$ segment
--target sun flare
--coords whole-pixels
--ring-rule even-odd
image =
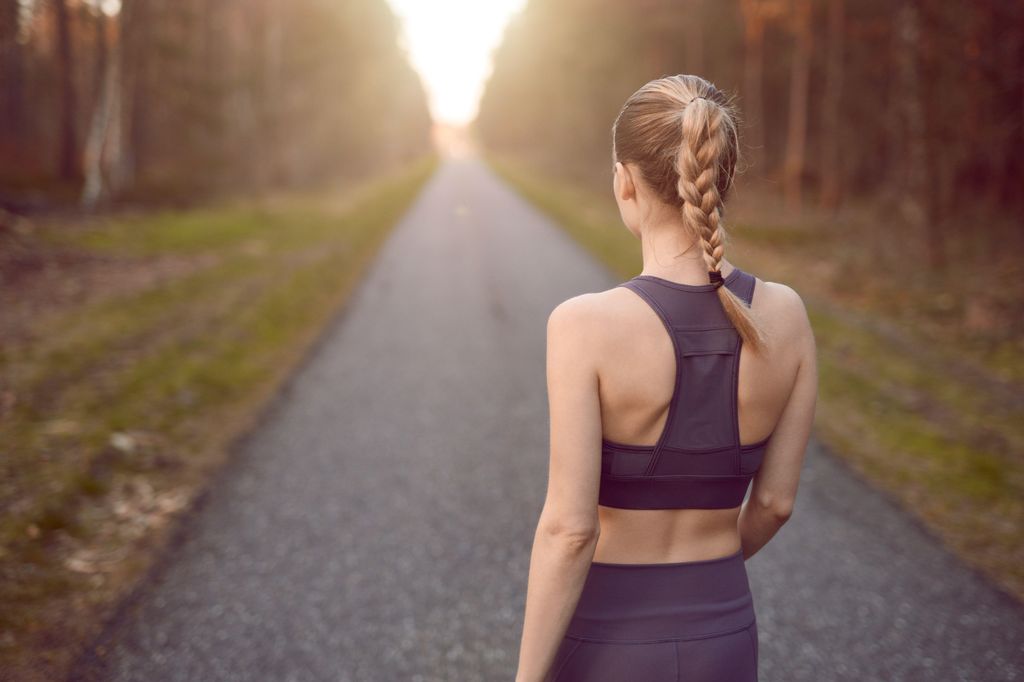
[[[525,4],[525,0],[388,0],[403,24],[402,39],[413,65],[421,75],[429,98],[431,112],[436,122],[458,125],[467,123],[475,117],[483,85],[491,70],[491,52],[498,45],[507,21]]]

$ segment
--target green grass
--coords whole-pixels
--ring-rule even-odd
[[[935,339],[931,325],[901,318],[891,299],[905,297],[904,307],[915,304],[914,292],[896,283],[876,282],[875,298],[867,297],[860,282],[877,276],[877,268],[864,273],[857,268],[874,267],[869,255],[843,241],[844,229],[856,234],[858,214],[816,223],[813,215],[789,224],[759,216],[778,213],[754,206],[738,221],[727,245],[730,260],[766,279],[786,282],[799,290],[808,308],[818,345],[820,381],[816,429],[818,438],[872,481],[895,496],[966,560],[982,569],[1009,590],[1024,599],[1024,543],[1019,542],[1024,521],[1024,423],[1019,396],[1024,394],[1012,379],[1023,375],[1021,356],[1002,355],[1005,365],[993,365],[991,354],[976,351],[976,343],[953,334]],[[642,269],[638,243],[621,224],[613,199],[524,166],[512,158],[491,156],[487,161],[507,181],[550,216],[616,274],[625,278]],[[836,267],[840,286],[822,287],[818,281],[799,277],[823,263]],[[948,305],[936,314],[948,314]]]
[[[119,590],[98,591],[106,597],[90,597],[87,578],[66,570],[67,549],[119,542],[116,518],[103,506],[107,496],[142,477],[157,495],[185,488],[197,490],[222,460],[234,437],[241,433],[341,305],[391,230],[433,172],[437,159],[431,156],[386,177],[344,190],[284,194],[249,205],[241,203],[110,219],[86,225],[45,226],[40,240],[48,246],[106,259],[115,267],[135,267],[166,258],[180,259],[180,274],[110,294],[82,307],[52,311],[39,317],[24,340],[3,344],[0,370],[18,399],[1,426],[0,506],[7,511],[0,520],[0,631],[11,633],[0,646],[0,666],[55,666],[93,627],[80,621],[113,599]],[[114,433],[130,433],[142,446],[124,453],[110,444]],[[66,626],[69,609],[80,618],[77,626]],[[87,604],[79,610],[69,605],[71,595]],[[134,574],[127,569],[121,577],[128,585]],[[36,641],[52,643],[35,651]]]
[[[873,337],[870,332],[812,308],[811,317],[821,357],[820,399],[833,410],[851,411],[861,415],[861,424],[852,423],[872,447],[861,446],[865,460],[871,462],[877,475],[892,475],[895,483],[923,486],[936,494],[935,504],[943,505],[968,497],[980,505],[1019,494],[1021,482],[1011,479],[1016,466],[1012,452],[1019,451],[1024,437],[1019,422],[989,410],[987,396],[946,379],[941,372]],[[1000,448],[985,448],[999,442]]]

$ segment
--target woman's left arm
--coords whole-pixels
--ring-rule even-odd
[[[552,311],[547,323],[547,383],[550,419],[550,450],[547,494],[537,527],[531,556],[524,621],[516,678],[516,682],[542,682],[552,664],[579,599],[595,550],[599,533],[597,503],[600,478],[600,453],[602,433],[595,345],[596,321],[589,293],[564,301]]]

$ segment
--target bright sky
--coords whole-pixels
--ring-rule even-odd
[[[458,124],[467,123],[475,117],[483,86],[491,70],[491,51],[499,44],[504,28],[511,16],[524,6],[526,0],[388,0],[403,24],[403,41],[413,65],[420,74],[428,93],[432,113],[435,121]]]

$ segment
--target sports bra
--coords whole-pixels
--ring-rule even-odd
[[[754,444],[740,445],[737,401],[739,357],[742,339],[726,314],[713,284],[687,285],[648,275],[640,275],[617,285],[631,289],[653,308],[669,332],[675,349],[676,371],[674,390],[664,428],[655,445],[630,445],[602,438],[601,472],[598,504],[609,507],[643,509],[694,508],[710,509],[738,507],[742,502],[752,477],[759,470],[770,436]],[[752,300],[756,277],[734,267],[723,283],[749,307]]]

